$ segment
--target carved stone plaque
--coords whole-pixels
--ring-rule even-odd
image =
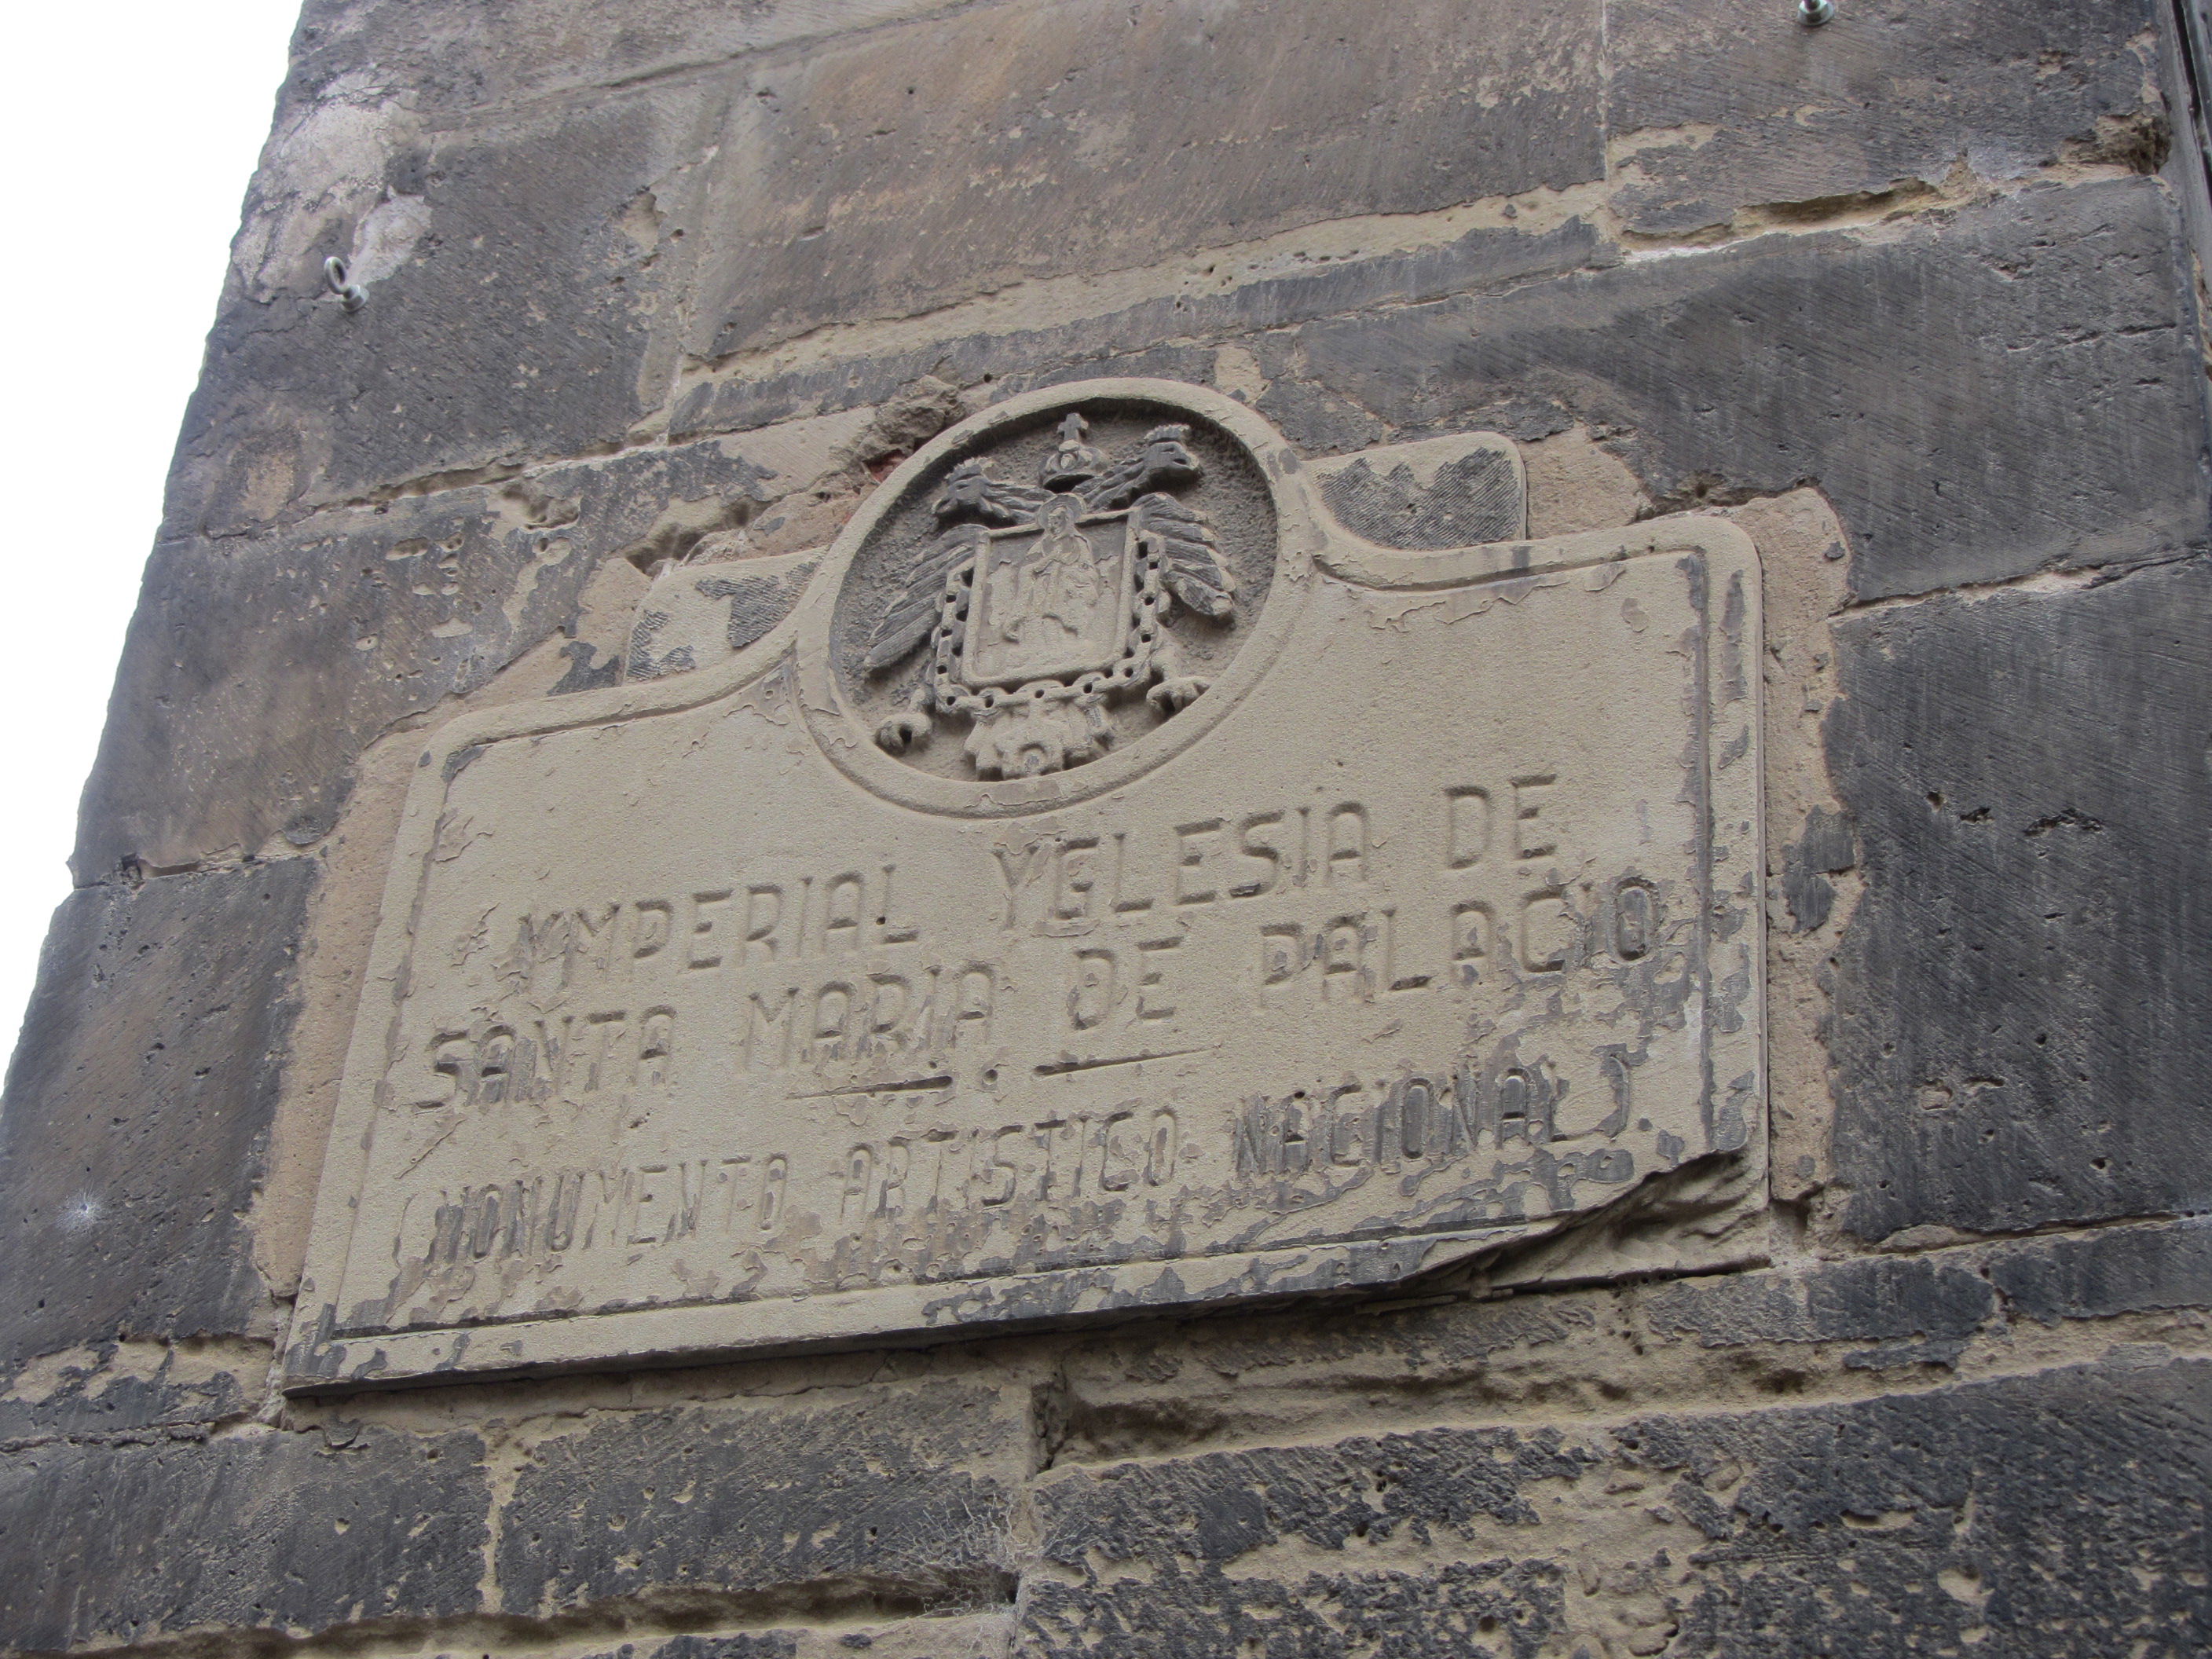
[[[1532,543],[1518,536],[1519,462],[1504,440],[1473,435],[1305,463],[1250,409],[1197,387],[1129,380],[1018,397],[942,434],[895,473],[829,551],[787,619],[713,666],[455,722],[421,758],[343,1086],[289,1375],[298,1388],[969,1332],[1112,1312],[1389,1285],[1559,1226],[1699,1157],[1744,1148],[1763,1124],[1757,562],[1739,530],[1698,516]],[[1445,526],[1505,529],[1477,545],[1434,546]]]

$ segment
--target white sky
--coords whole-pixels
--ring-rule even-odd
[[[246,184],[268,128],[299,0],[206,0],[185,4],[112,0],[94,16],[69,5],[24,6],[10,25],[11,92],[0,104],[0,152],[10,157],[9,228],[0,234],[0,331],[6,337],[5,398],[0,399],[0,474],[11,550],[0,573],[15,629],[0,653],[0,769],[8,799],[0,818],[0,1041],[11,1048],[51,912],[65,895],[78,798],[101,730],[118,653],[158,517],[162,483],[186,398],[195,382]]]

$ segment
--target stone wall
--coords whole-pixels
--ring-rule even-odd
[[[2191,1655],[2212,1649],[2203,1495],[2211,1481],[2212,643],[2200,167],[2166,8],[2150,0],[1848,0],[1817,30],[1785,0],[761,0],[740,6],[310,0],[210,344],[83,812],[74,896],[57,914],[0,1124],[0,1636],[15,1652],[536,1654],[690,1659],[1030,1655]],[[284,1394],[278,1363],[400,806],[425,732],[462,714],[612,682],[654,566],[733,531],[757,556],[823,546],[901,458],[962,416],[1042,386],[1129,374],[1211,386],[1254,406],[1312,458],[1450,432],[1500,432],[1522,447],[1534,537],[1704,512],[1747,529],[1765,563],[1770,1105],[1765,1160],[1693,1168],[1634,1206],[1409,1293],[848,1352],[379,1391]],[[349,313],[321,286],[325,257],[344,256],[369,303]]]

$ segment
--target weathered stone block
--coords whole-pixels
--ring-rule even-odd
[[[245,1220],[262,1170],[289,1021],[293,966],[313,866],[297,861],[79,890],[58,911],[0,1111],[0,1364],[125,1335],[160,1338],[248,1334],[265,1315]]]
[[[2103,1230],[2075,1237],[2046,1237],[2006,1248],[1992,1255],[1987,1274],[2014,1315],[2049,1325],[2067,1319],[2102,1318],[2129,1313],[2212,1307],[2212,1219],[2196,1217],[2158,1225]]]
[[[770,422],[876,402],[921,375],[937,374],[1005,395],[1097,375],[1163,374],[1204,383],[1213,378],[1218,360],[1214,343],[1232,343],[1274,365],[1290,351],[1272,347],[1267,331],[1370,307],[1403,305],[1496,288],[1617,259],[1587,218],[1574,216],[1542,229],[1480,224],[1441,246],[1417,252],[1307,264],[1295,259],[1218,294],[1173,293],[1106,313],[848,359],[840,358],[764,374],[728,374],[699,380],[679,402],[671,428],[678,436],[757,428]],[[1300,416],[1296,384],[1287,381],[1255,403],[1311,453],[1352,448],[1382,440],[1385,429],[1370,415],[1357,438],[1332,440]]]
[[[462,112],[555,93],[631,84],[653,77],[696,70],[718,63],[955,7],[959,0],[758,0],[738,8],[702,8],[688,0],[631,0],[617,9],[583,0],[543,0],[492,11],[471,8],[429,12],[407,0],[309,0],[295,36],[288,103],[347,99],[363,82],[405,88],[411,104],[428,111]]]
[[[249,1416],[269,1370],[270,1346],[230,1340],[166,1344],[111,1340],[55,1351],[15,1369],[4,1397],[0,1395],[0,1445],[64,1436],[83,1437],[135,1434],[149,1429],[187,1428]]]
[[[165,536],[234,535],[311,506],[374,498],[406,482],[605,450],[656,405],[664,382],[647,372],[652,319],[681,243],[663,246],[664,222],[685,168],[709,143],[718,93],[689,84],[642,89],[583,106],[556,105],[493,127],[434,131],[401,105],[335,102],[303,112],[272,139],[208,349],[210,368],[188,410],[171,480]],[[367,307],[348,314],[325,289],[322,261],[346,255],[370,295]]]
[[[2212,773],[2205,767],[2206,686],[2212,682],[2212,565],[2199,558],[2077,592],[2004,593],[1978,603],[1939,599],[1845,623],[1838,629],[1844,699],[1827,723],[1828,762],[1859,831],[1867,887],[1841,952],[1835,1042],[1835,1167],[1851,1191],[1846,1224],[1870,1237],[1920,1224],[1984,1231],[2203,1208],[2212,1196],[2212,1151],[2196,1115],[2212,1077],[2201,1034],[2212,1017],[2212,889],[2204,879],[2202,827],[2212,816]]]
[[[85,795],[75,868],[81,879],[101,879],[130,863],[155,869],[182,867],[227,851],[252,854],[274,841],[309,846],[330,831],[347,797],[349,769],[362,750],[397,723],[472,690],[573,622],[583,586],[605,561],[628,552],[681,551],[679,537],[738,521],[781,487],[738,446],[709,442],[545,470],[502,485],[464,488],[311,519],[251,537],[166,543],[155,548],[129,636],[99,760]]]
[[[696,349],[718,356],[787,339],[823,325],[907,314],[1034,277],[1132,268],[1346,215],[1410,213],[1601,177],[1599,6],[1577,0],[1534,11],[1499,0],[1408,0],[1383,27],[1359,0],[1263,0],[1223,9],[1182,0],[1133,9],[1105,0],[1020,0],[827,42],[802,59],[752,70],[734,104],[713,222],[732,228],[708,263]]]
[[[2014,178],[2069,153],[2138,161],[2163,149],[2166,118],[2154,87],[2148,38],[2155,21],[2146,0],[2051,0],[2026,5],[2014,0],[1856,0],[1821,29],[1799,27],[1789,6],[1747,7],[1718,0],[1620,0],[1607,9],[1608,127],[1614,164],[1626,175],[1615,204],[1632,231],[1671,235],[1728,222],[1744,209],[1819,209],[1837,198],[1935,186],[1962,162],[1984,178]]]
[[[1823,1651],[1897,1656],[1989,1641],[1997,1650],[2021,1656],[2187,1655],[2212,1644],[2212,1600],[2201,1570],[2206,1542],[2201,1493],[2212,1474],[2212,1364],[2190,1362],[2146,1370],[2095,1365],[1934,1393],[1729,1419],[1673,1419],[1622,1437],[1646,1468],[1686,1473],[1668,1498],[1705,1536],[1673,1653],[1751,1659]],[[1723,1505],[1698,1504],[1709,1488],[1728,1492],[1730,1462],[1749,1470]]]
[[[1044,1559],[1073,1570],[1092,1562],[1224,1564],[1293,1539],[1322,1552],[1341,1552],[1355,1539],[1378,1545],[1401,1536],[1419,1545],[1473,1534],[1485,1520],[1534,1527],[1540,1519],[1525,1489],[1548,1480],[1577,1480],[1595,1460],[1553,1431],[1455,1428],[1346,1440],[1333,1445],[1218,1453],[1153,1464],[1124,1464],[1078,1474],[1039,1487]]]
[[[368,1619],[448,1617],[476,1609],[489,1508],[481,1440],[471,1431],[415,1436],[373,1428],[335,1447],[320,1434],[262,1433],[212,1440],[112,1446],[56,1443],[0,1458],[0,1626],[15,1651],[142,1643],[210,1627],[304,1635]]]
[[[739,1408],[687,1407],[602,1416],[578,1432],[536,1445],[501,1514],[496,1571],[506,1612],[546,1615],[611,1598],[680,1591],[743,1592],[854,1583],[917,1610],[976,1607],[1009,1599],[1010,1455],[1026,1452],[1026,1423],[1001,1413],[994,1390],[931,1384],[826,1407],[756,1401]]]
[[[1893,1361],[1925,1361],[1953,1358],[1996,1310],[1996,1298],[1987,1281],[1965,1266],[1921,1260],[1875,1260],[1820,1264],[1802,1275],[1774,1273],[1685,1280],[1656,1292],[1649,1299],[1649,1317],[1656,1328],[1691,1332],[1705,1347],[1727,1347],[1763,1343],[1879,1342],[1889,1346],[1845,1356],[1846,1365],[1875,1366]]]
[[[1610,441],[1663,507],[1723,501],[1816,483],[1850,532],[1854,595],[1864,599],[2006,579],[2051,566],[2096,564],[2205,542],[2208,527],[2203,374],[2170,207],[2155,182],[2127,181],[2027,193],[1878,241],[1838,234],[1767,237],[1719,252],[1529,283],[1506,293],[1308,325],[1294,338],[1312,380],[1398,428],[1486,427],[1528,438],[1584,423]]]
[[[1048,1481],[1038,1489],[1044,1554],[1067,1576],[1036,1578],[1024,1597],[1024,1644],[1032,1653],[1136,1654],[1432,1652],[1514,1656],[1602,1650],[1762,1657],[1833,1652],[1899,1656],[1990,1641],[2008,1655],[2191,1654],[2212,1638],[2212,1603],[2201,1575],[2212,1365],[2195,1361],[2146,1370],[2111,1364],[1815,1408],[1648,1419],[1609,1432],[1459,1429],[1110,1467]]]

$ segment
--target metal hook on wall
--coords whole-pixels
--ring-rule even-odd
[[[1828,22],[1835,15],[1836,9],[1832,0],[1800,0],[1798,9],[1798,21],[1806,27],[1817,27]]]
[[[324,261],[324,272],[328,289],[339,299],[343,310],[349,313],[359,311],[368,301],[367,293],[362,287],[350,281],[345,259],[331,255]]]

